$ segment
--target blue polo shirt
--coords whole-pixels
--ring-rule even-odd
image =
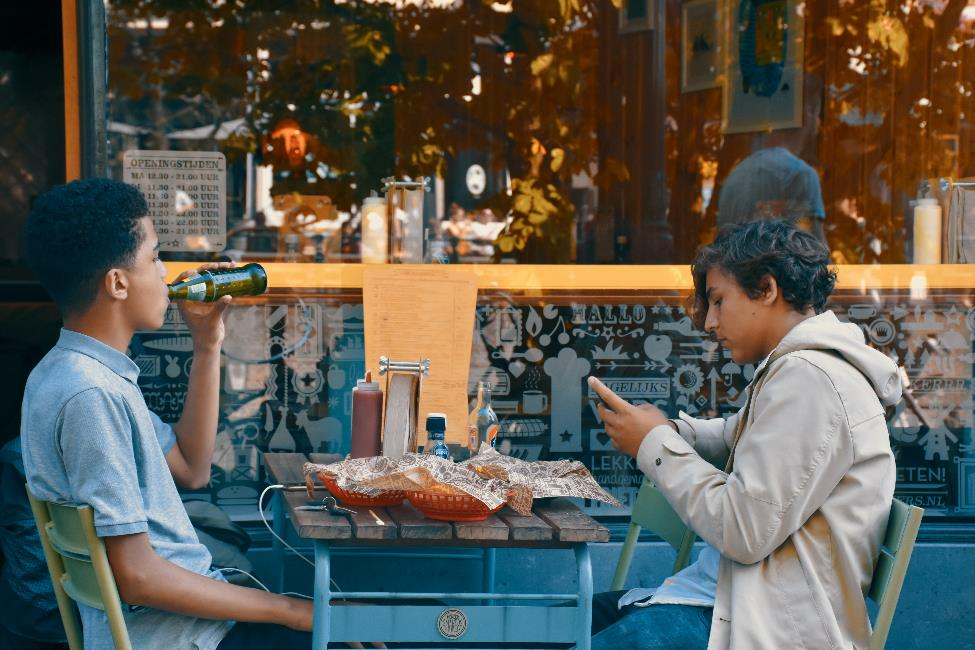
[[[58,343],[33,370],[27,382],[23,404],[21,432],[24,466],[29,487],[36,498],[56,502],[84,503],[93,506],[96,531],[100,537],[146,533],[155,553],[187,570],[221,580],[219,574],[210,571],[211,557],[206,547],[200,544],[182,503],[164,456],[176,438],[148,409],[137,383],[139,369],[129,357],[95,339],[63,328]],[[152,609],[124,612],[129,635],[135,648],[186,648],[204,650],[214,649],[230,628],[231,622],[206,620]],[[79,605],[84,631],[86,649],[114,648],[105,614],[99,610]]]

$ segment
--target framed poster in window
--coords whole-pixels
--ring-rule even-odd
[[[719,86],[720,55],[719,22],[719,0],[691,0],[681,5],[681,92],[690,92]]]
[[[802,122],[803,46],[804,21],[799,0],[726,0],[729,4],[726,14],[727,56],[727,70],[723,96],[723,125],[726,133],[735,133],[799,127]]]
[[[619,10],[619,33],[628,33],[648,30],[653,29],[654,17],[654,3],[658,0],[623,0],[622,5]]]

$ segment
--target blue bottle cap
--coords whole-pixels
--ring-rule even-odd
[[[442,413],[429,413],[426,420],[426,431],[429,433],[445,433],[446,429],[446,415]]]

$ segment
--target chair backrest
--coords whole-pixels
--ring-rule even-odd
[[[645,528],[669,543],[678,553],[671,573],[676,573],[688,565],[695,535],[678,516],[662,494],[649,480],[645,478],[632,509],[631,521],[611,586],[611,590],[623,589],[641,529]]]
[[[867,596],[879,606],[871,637],[871,650],[880,650],[884,647],[924,512],[920,507],[909,505],[895,498],[892,504],[882,547]],[[646,528],[666,541],[678,551],[672,572],[675,573],[687,565],[695,535],[680,519],[658,489],[648,480],[644,480],[632,510],[630,527],[616,569],[611,590],[619,590],[623,588],[641,528]]]
[[[914,545],[920,526],[924,511],[920,507],[909,505],[896,498],[893,501],[881,550],[868,594],[869,598],[878,605],[878,613],[874,625],[870,645],[871,650],[879,650],[884,647],[905,577]]]
[[[120,650],[132,650],[122,612],[122,607],[103,541],[96,534],[92,509],[89,505],[56,504],[36,499],[28,488],[27,493],[37,526],[65,630],[71,650],[83,650],[83,639],[76,611],[72,601],[105,611],[116,648]]]

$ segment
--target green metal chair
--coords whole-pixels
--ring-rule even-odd
[[[871,650],[881,650],[885,644],[920,526],[924,510],[895,498],[893,501],[881,550],[873,575],[868,597],[878,605],[878,612],[873,628],[870,644]]]
[[[644,480],[632,510],[631,521],[610,588],[613,591],[621,590],[624,586],[641,529],[645,528],[669,543],[678,552],[671,573],[676,573],[688,565],[693,544],[696,536],[677,515],[660,491],[648,480]]]
[[[882,650],[886,641],[924,512],[920,507],[909,505],[895,498],[892,505],[880,554],[873,575],[868,597],[879,606],[870,641],[870,650]],[[695,535],[679,518],[664,497],[649,480],[644,480],[633,509],[630,526],[617,566],[611,589],[615,591],[623,588],[641,528],[646,528],[672,545],[678,551],[672,574],[687,566]]]
[[[83,650],[83,638],[74,601],[105,611],[115,645],[118,650],[132,650],[122,610],[122,606],[103,541],[96,535],[92,508],[87,505],[54,504],[36,499],[28,489],[28,496],[40,537],[70,649]]]

